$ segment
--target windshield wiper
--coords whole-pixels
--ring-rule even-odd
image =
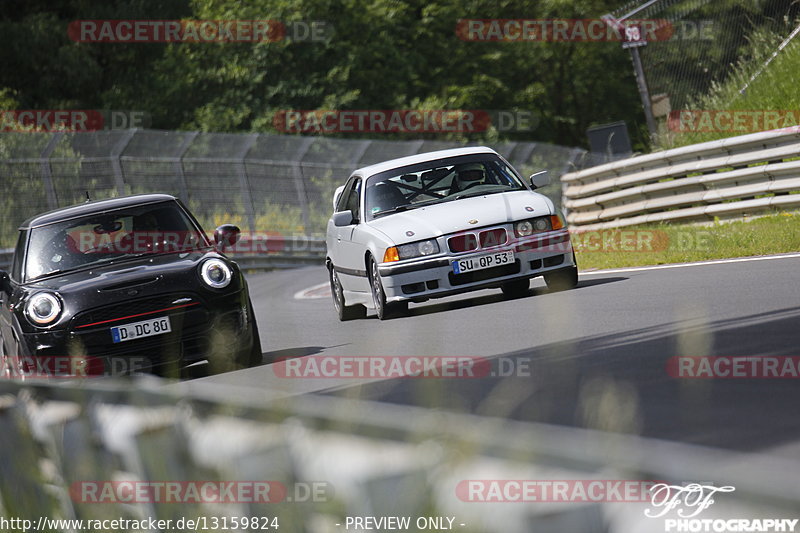
[[[26,281],[32,282],[58,275],[70,270],[72,269],[63,270],[65,269],[56,269],[58,270],[53,270],[35,277]]]
[[[406,204],[404,205],[398,206],[390,209],[378,212],[373,215],[373,218],[377,218],[381,216],[390,214],[409,210],[414,209],[418,207],[418,205]]]
[[[481,192],[475,191],[475,192],[459,194],[452,198],[451,200],[458,200],[460,199],[480,196],[506,192],[509,192],[509,190],[495,190],[493,191],[479,191]]]

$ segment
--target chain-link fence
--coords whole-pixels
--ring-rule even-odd
[[[639,48],[656,119],[665,119],[670,111],[698,106],[698,100],[709,93],[715,85],[722,83],[736,71],[737,63],[744,61],[760,64],[763,60],[757,57],[759,47],[766,47],[771,51],[776,50],[780,40],[787,36],[797,24],[800,13],[800,3],[775,0],[752,2],[726,2],[707,0],[630,0],[611,13],[615,19],[631,14],[631,20],[647,21],[658,24],[647,40],[647,45]]]
[[[177,195],[188,205],[207,230],[223,222],[237,223],[246,231],[262,231],[311,235],[323,233],[329,217],[332,193],[354,169],[388,159],[459,146],[456,142],[422,140],[410,141],[359,140],[267,134],[233,134],[140,130],[121,130],[87,133],[0,133],[0,178],[3,194],[0,204],[0,248],[12,247],[16,226],[25,219],[38,213],[83,201],[87,196],[96,199],[136,193],[161,192]],[[523,173],[548,168],[556,177],[574,168],[582,159],[585,150],[533,142],[505,142],[493,146]],[[560,187],[557,183],[544,192],[560,203]]]

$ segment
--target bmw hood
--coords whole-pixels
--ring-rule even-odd
[[[452,201],[388,215],[369,222],[370,226],[382,232],[396,244],[427,239],[480,227],[495,225],[552,214],[554,210],[552,202],[543,195],[525,190],[505,193],[498,193]]]

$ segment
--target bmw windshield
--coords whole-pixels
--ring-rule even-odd
[[[468,197],[527,189],[520,177],[505,161],[489,154],[433,161],[395,169],[372,176],[368,179],[365,199],[367,216],[372,219],[398,212]]]

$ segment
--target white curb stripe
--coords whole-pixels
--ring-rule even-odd
[[[295,293],[294,295],[294,299],[314,299],[327,298],[331,296],[329,282],[325,282],[302,290]],[[324,291],[323,289],[328,289]]]
[[[757,261],[793,258],[800,258],[800,253],[787,254],[727,259],[711,260],[698,262],[648,266],[642,267],[633,267],[617,269],[600,270],[596,270],[585,272],[579,272],[580,276],[600,274],[632,272],[690,267],[711,265]]]

